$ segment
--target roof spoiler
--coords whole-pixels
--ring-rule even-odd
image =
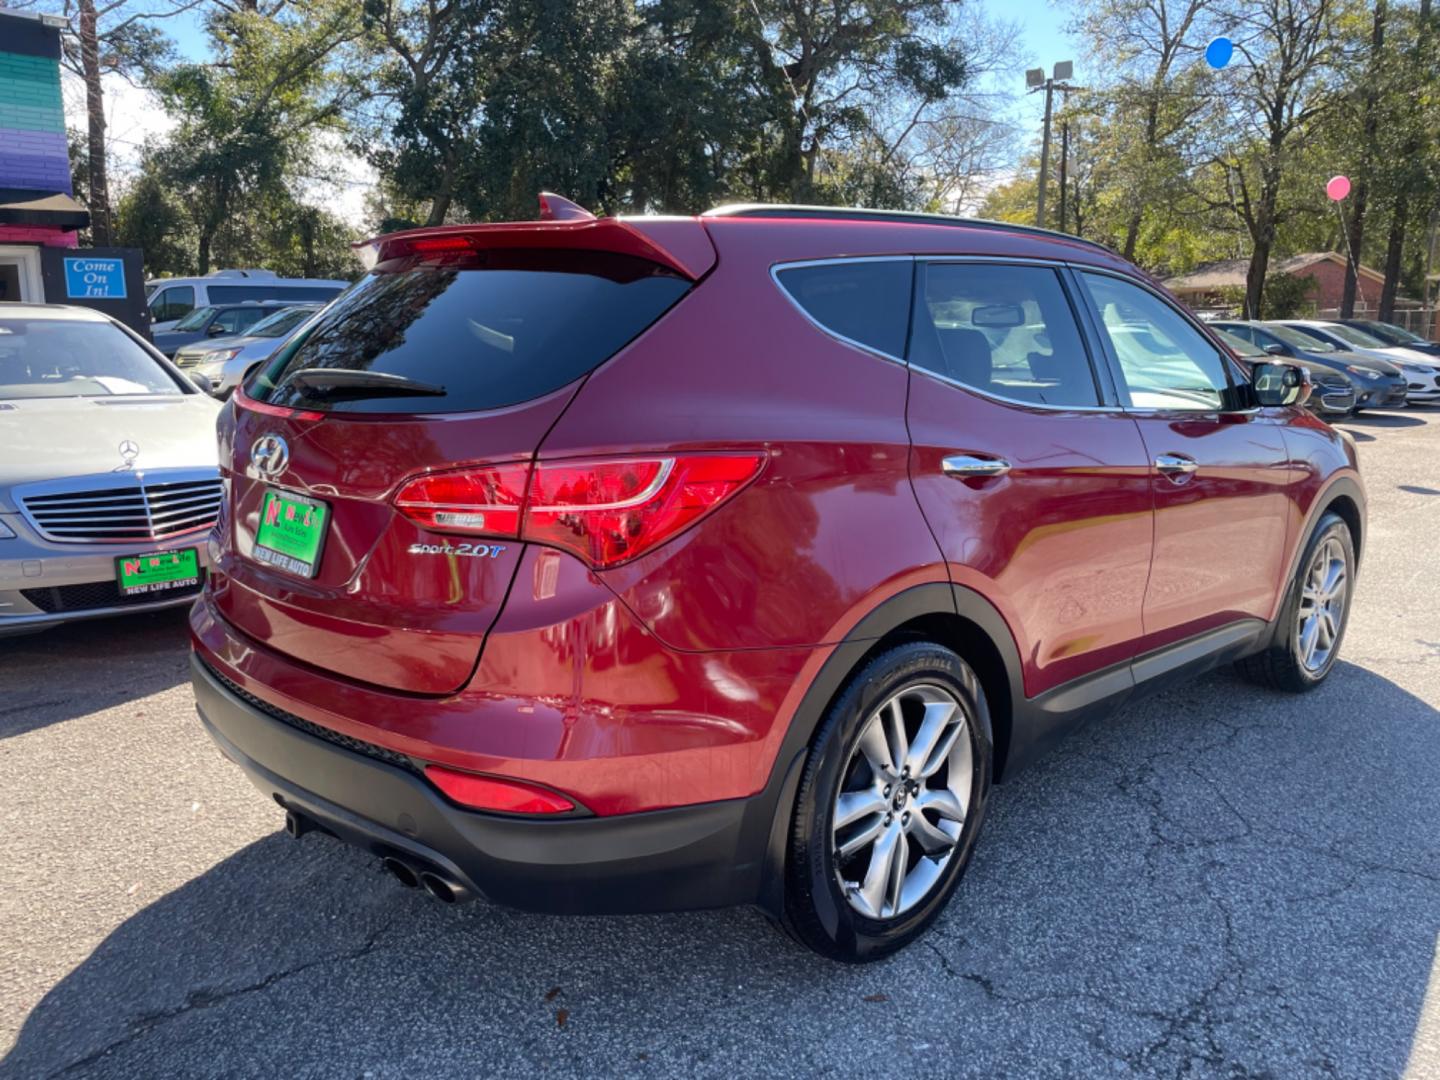
[[[385,234],[352,245],[367,270],[384,261],[406,255],[498,249],[539,248],[610,252],[646,259],[693,281],[701,278],[714,264],[717,257],[704,225],[697,218],[650,216],[597,218],[578,205],[553,193],[542,192],[539,197],[539,218],[535,221],[453,225],[412,229]]]

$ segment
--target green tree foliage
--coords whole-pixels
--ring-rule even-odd
[[[349,90],[325,62],[339,47],[359,34],[358,21],[347,4],[322,2],[292,5],[283,21],[250,11],[215,13],[210,29],[223,63],[177,65],[155,79],[152,85],[178,124],[173,133],[148,158],[156,176],[184,212],[195,246],[196,272],[207,273],[215,263],[245,266],[247,254],[268,249],[256,241],[256,224],[309,221],[292,209],[302,181],[327,182],[316,146],[322,133],[339,130]]]
[[[370,57],[378,70],[379,99],[356,111],[357,142],[399,196],[428,205],[427,220],[504,218],[532,213],[536,191],[547,188],[607,211],[695,211],[725,199],[831,201],[863,198],[880,205],[913,205],[927,196],[927,167],[942,155],[923,150],[953,95],[972,73],[967,51],[955,29],[961,6],[949,0],[875,0],[846,4],[815,0],[514,0],[367,0],[364,19]]]

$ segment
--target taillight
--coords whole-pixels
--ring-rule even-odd
[[[570,550],[599,570],[634,558],[670,539],[739,491],[757,476],[766,458],[761,454],[697,454],[656,457],[542,462],[532,468],[521,465],[485,466],[422,476],[405,484],[394,499],[404,515],[436,531],[519,538]]]
[[[527,814],[551,814],[571,811],[576,808],[574,802],[559,793],[520,781],[473,774],[435,765],[426,765],[425,775],[446,795],[457,803],[476,809]]]
[[[530,470],[528,463],[432,473],[418,477],[404,485],[396,496],[396,505],[407,517],[435,530],[509,537],[519,536],[521,514]]]

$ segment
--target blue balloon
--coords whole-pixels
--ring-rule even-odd
[[[1234,44],[1228,37],[1220,36],[1211,41],[1205,51],[1205,59],[1213,69],[1222,69],[1231,61],[1234,51]]]

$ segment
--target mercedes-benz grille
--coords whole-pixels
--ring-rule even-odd
[[[213,470],[156,470],[145,472],[89,476],[26,486],[16,493],[25,516],[42,536],[53,541],[77,543],[130,543],[161,540],[210,528],[216,520],[222,497],[221,482]]]

